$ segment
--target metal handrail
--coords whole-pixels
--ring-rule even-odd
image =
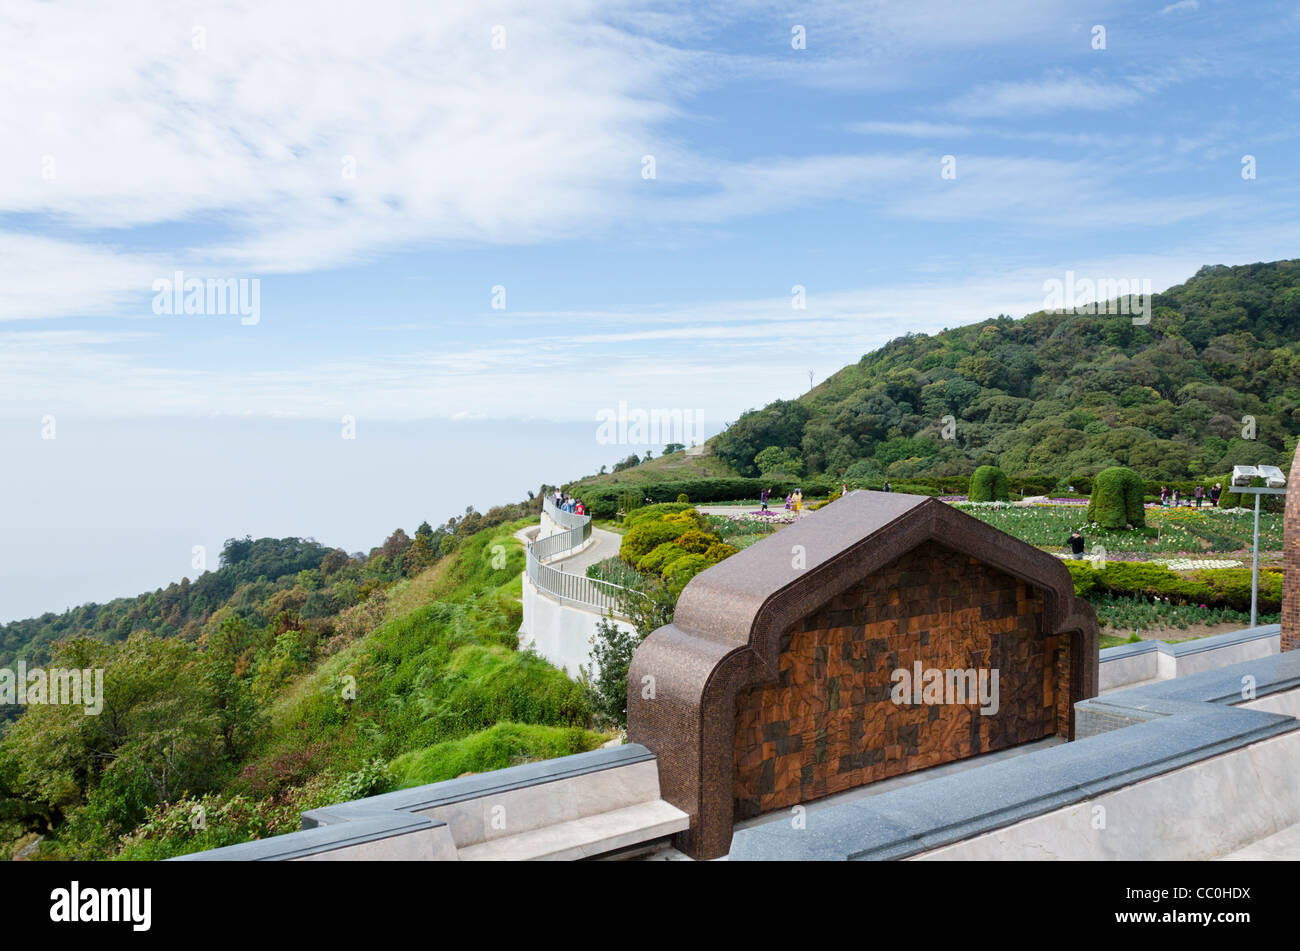
[[[543,559],[550,558],[579,547],[589,539],[592,531],[592,517],[562,510],[548,497],[543,497],[543,512],[556,523],[567,530],[526,544],[526,574],[537,587],[560,599],[605,612],[619,613],[621,600],[629,595],[645,597],[641,592],[610,582],[565,572],[545,564]]]

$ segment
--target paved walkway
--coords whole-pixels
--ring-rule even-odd
[[[617,556],[622,538],[619,534],[603,529],[598,528],[593,525],[590,544],[583,550],[562,560],[547,562],[549,566],[568,573],[585,576],[587,567],[605,559]]]

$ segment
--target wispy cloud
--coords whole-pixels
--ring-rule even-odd
[[[949,111],[968,117],[1014,117],[1037,116],[1068,110],[1100,111],[1133,104],[1141,99],[1141,94],[1128,84],[1081,77],[1057,77],[1046,79],[990,83],[976,88],[952,100],[948,106]]]

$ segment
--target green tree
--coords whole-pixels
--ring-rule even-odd
[[[970,480],[969,497],[971,502],[1009,501],[1009,483],[1006,474],[999,468],[992,466],[980,466],[975,471]]]
[[[1136,528],[1145,526],[1144,511],[1144,486],[1141,477],[1133,470],[1123,467],[1113,467],[1102,471],[1095,478],[1086,516],[1089,522],[1095,523],[1106,529],[1116,530],[1131,526]]]

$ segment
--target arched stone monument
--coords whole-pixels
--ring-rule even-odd
[[[694,577],[678,600],[674,622],[654,632],[639,646],[628,672],[628,737],[658,755],[662,797],[691,815],[691,829],[677,837],[678,847],[700,859],[726,854],[735,820],[791,806],[910,771],[1073,731],[1073,703],[1097,695],[1099,631],[1092,607],[1074,595],[1070,574],[1061,561],[933,498],[892,493],[854,492]]]

